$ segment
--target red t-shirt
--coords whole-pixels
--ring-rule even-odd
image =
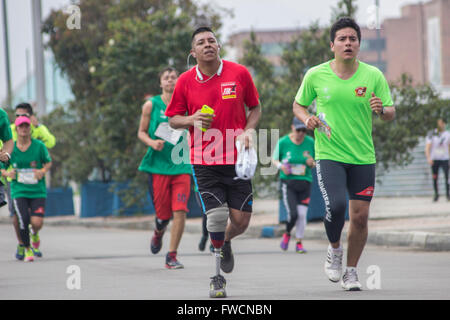
[[[205,104],[213,108],[215,116],[210,128],[205,133],[193,126],[189,127],[190,138],[191,160],[192,164],[212,165],[235,164],[236,158],[235,137],[242,133],[247,123],[245,106],[251,108],[259,105],[259,95],[248,70],[243,65],[223,60],[222,72],[205,82],[210,77],[203,75],[203,81],[198,79],[195,67],[181,74],[177,81],[171,100],[164,115],[171,117],[178,115],[192,115]]]

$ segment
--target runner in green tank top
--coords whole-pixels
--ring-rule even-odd
[[[325,264],[325,272],[331,281],[337,282],[341,279],[343,250],[340,244],[340,237],[345,221],[345,214],[347,205],[346,196],[347,190],[350,201],[349,211],[350,221],[348,240],[347,267],[341,282],[345,290],[361,290],[356,271],[356,267],[365,245],[368,231],[367,224],[370,205],[374,190],[375,178],[375,154],[372,137],[372,115],[376,114],[384,121],[394,120],[395,112],[388,85],[381,71],[356,59],[360,49],[361,34],[360,28],[352,18],[341,18],[332,26],[330,34],[330,46],[336,58],[312,68],[306,73],[294,101],[293,107],[294,115],[304,122],[308,128],[315,131],[317,174],[320,189],[324,198],[326,214],[324,221],[328,239],[330,243]],[[315,99],[317,108],[316,115],[309,115],[307,108]]]
[[[138,138],[149,147],[140,165],[138,170],[148,173],[149,189],[156,213],[156,227],[151,242],[151,251],[154,255],[159,252],[162,246],[162,239],[169,221],[173,217],[169,250],[166,256],[166,267],[170,269],[178,269],[183,267],[176,257],[178,247],[184,230],[188,200],[190,195],[191,177],[191,167],[189,163],[189,154],[183,154],[183,150],[189,150],[187,146],[179,145],[187,142],[185,132],[171,129],[168,124],[168,119],[165,115],[167,105],[170,101],[178,75],[177,71],[172,68],[166,68],[161,71],[159,78],[162,94],[149,99],[143,106],[138,133]]]

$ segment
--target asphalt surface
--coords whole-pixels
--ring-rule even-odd
[[[15,260],[14,256],[16,244],[14,233],[11,226],[5,224],[0,226],[0,299],[112,299],[179,300],[180,304],[188,301],[208,300],[209,278],[214,272],[214,260],[210,252],[198,252],[197,245],[201,234],[186,231],[181,242],[178,258],[186,267],[180,270],[167,270],[164,266],[164,258],[168,243],[169,235],[165,234],[163,250],[155,256],[149,253],[150,231],[109,228],[90,228],[46,225],[41,232],[41,248],[44,256],[30,263]],[[360,280],[364,288],[363,292],[344,292],[339,284],[331,283],[324,274],[323,269],[327,243],[319,240],[304,240],[309,253],[301,255],[294,252],[293,245],[284,253],[279,248],[279,238],[257,238],[250,234],[233,239],[232,246],[235,254],[236,266],[232,274],[226,274],[228,300],[277,300],[330,299],[334,300],[399,299],[415,300],[440,299],[450,299],[450,277],[448,271],[450,257],[449,253],[425,251],[407,247],[390,247],[368,245],[358,266]]]

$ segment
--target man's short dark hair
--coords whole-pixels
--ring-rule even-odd
[[[19,103],[21,104],[16,105],[15,110],[19,109],[23,109],[27,110],[27,112],[30,116],[33,115],[33,109],[31,105],[29,103],[23,102],[24,103]]]
[[[361,31],[359,26],[355,21],[355,20],[349,17],[342,17],[332,25],[330,32],[330,41],[334,43],[337,31],[348,27],[352,28],[357,32],[357,36],[360,43],[361,41]]]
[[[211,28],[206,26],[204,26],[197,28],[193,33],[191,38],[191,42],[193,41],[195,36],[200,33],[207,32],[211,32],[215,37],[215,35]]]
[[[170,72],[168,73],[175,72],[177,75],[178,77],[178,72],[175,68],[171,67],[166,67],[164,68],[160,71],[158,75],[158,79],[162,79],[161,78],[165,72]]]

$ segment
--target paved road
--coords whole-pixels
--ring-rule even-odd
[[[186,267],[182,270],[168,270],[164,268],[164,254],[150,255],[148,250],[149,232],[130,230],[46,226],[41,234],[44,257],[30,264],[14,260],[15,243],[12,227],[0,224],[0,299],[130,299],[201,300],[208,299],[209,276],[214,272],[213,259],[210,253],[197,251],[198,234],[185,234],[182,241],[179,257]],[[233,273],[226,276],[228,283],[227,290],[231,299],[267,300],[308,299],[450,299],[450,276],[447,269],[450,264],[450,253],[424,252],[411,249],[368,246],[359,266],[360,278],[365,290],[361,292],[348,293],[326,279],[322,270],[325,254],[326,243],[321,241],[310,241],[305,244],[310,251],[305,255],[296,254],[291,247],[288,252],[281,252],[278,248],[279,239],[261,239],[241,237],[232,242],[237,265]],[[374,277],[365,271],[372,265],[378,266],[380,271],[381,289],[368,290],[367,280]],[[68,290],[67,285],[68,279],[73,280],[73,274],[67,273],[69,266],[79,266],[81,289]],[[167,250],[168,234],[163,250]],[[69,281],[73,286],[77,281]]]

